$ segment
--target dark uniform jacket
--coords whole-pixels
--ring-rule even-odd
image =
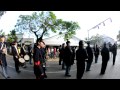
[[[2,48],[3,50],[2,46],[2,42],[0,42],[0,60],[2,61],[2,65],[5,66],[7,66],[6,55],[2,53]],[[4,41],[3,46],[4,47],[6,47],[6,43]]]
[[[86,49],[88,56],[88,61],[92,61],[93,59],[93,51],[91,47],[87,46]]]
[[[20,55],[23,55],[23,58],[26,54],[26,53],[24,49],[23,48],[22,46],[21,48],[20,52],[21,50]]]
[[[14,60],[16,57],[16,55],[19,59],[19,56],[15,47],[16,46],[12,46],[12,52]]]
[[[102,51],[101,49],[102,60],[107,61],[108,61],[110,57],[109,56],[109,49],[107,47],[103,47]]]
[[[46,53],[45,48],[41,48],[40,50],[42,58],[40,59],[42,59],[42,63],[45,63],[46,57]]]
[[[85,63],[85,62],[88,57],[86,50],[83,48],[81,48],[76,51],[76,56],[77,64],[81,64]]]
[[[117,47],[118,46],[114,45],[112,47],[112,53],[115,55],[117,55]]]
[[[34,58],[33,56],[34,64],[34,73],[37,75],[39,75],[45,72],[43,72],[42,64],[42,62],[43,64],[41,51],[37,46],[34,50],[34,56],[33,54]]]
[[[76,49],[72,48],[72,57],[71,61],[72,59],[72,64],[74,64],[75,56],[75,50]]]
[[[97,56],[98,56],[100,51],[98,47],[94,48],[96,47],[93,48],[94,52],[94,55]]]
[[[28,46],[28,54],[31,55],[32,51],[32,47],[30,46]]]
[[[70,47],[68,46],[66,46],[64,52],[64,59],[63,59],[65,63],[65,64],[69,66],[70,65],[72,65],[72,51]]]

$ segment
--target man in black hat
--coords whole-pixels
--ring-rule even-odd
[[[85,68],[85,62],[88,57],[86,50],[85,48],[84,50],[84,46],[83,41],[80,41],[79,43],[79,47],[77,51],[76,52],[77,68],[77,79],[81,79],[83,76]]]
[[[91,47],[90,46],[90,42],[86,43],[89,45],[86,47],[86,50],[88,55],[88,59],[87,64],[86,71],[90,71],[90,68],[93,61],[93,51]]]
[[[70,76],[70,71],[72,63],[71,58],[72,60],[72,51],[70,45],[70,41],[67,41],[66,44],[67,46],[65,48],[64,53],[64,57],[63,61],[64,59],[63,63],[64,62],[66,66],[66,70],[65,75],[66,76],[70,77],[71,75]]]
[[[115,63],[117,52],[117,46],[115,42],[114,44],[111,48],[112,50],[111,51],[113,55],[113,65],[115,65]]]
[[[93,49],[94,50],[95,62],[96,64],[98,62],[98,58],[100,50],[99,49],[98,45],[96,44]]]
[[[28,47],[28,54],[30,58],[30,62],[29,62],[32,66],[32,45],[31,43]]]
[[[60,44],[59,51],[59,65],[61,65],[62,58],[61,57],[62,55],[61,54],[62,46]]]
[[[65,69],[65,65],[63,61],[65,60],[63,60],[64,58],[64,54],[65,46],[65,42],[64,44],[63,42],[62,47],[63,48],[59,49],[60,54],[59,57],[60,55],[59,66],[61,63],[62,60],[62,69],[64,70]]]
[[[7,47],[5,41],[5,36],[1,36],[0,39],[1,39],[0,46],[0,57],[1,63],[3,74],[6,79],[11,78],[8,76],[7,69],[7,63],[6,59]]]
[[[19,60],[19,55],[17,47],[17,43],[18,42],[14,41],[12,46],[12,50],[13,58],[14,59],[16,72],[18,73],[22,72],[19,70],[19,62],[18,58]]]
[[[106,46],[106,43],[104,43],[103,49],[101,51],[102,58],[102,62],[101,73],[100,72],[101,75],[105,74],[105,72],[109,58],[109,50]]]

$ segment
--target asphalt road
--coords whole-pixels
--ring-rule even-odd
[[[91,67],[91,71],[87,72],[84,73],[83,78],[84,79],[120,79],[120,50],[119,48],[118,53],[116,58],[116,62],[114,66],[112,64],[112,56],[111,58],[108,63],[108,64],[105,75],[98,75],[100,74],[102,59],[101,61],[101,56],[99,56],[99,59],[97,64],[96,65],[94,59]],[[76,79],[76,64],[74,64],[71,68],[71,77],[66,77],[64,76],[65,72],[66,71],[61,69],[62,66],[60,65],[58,65],[58,60],[55,61],[47,61],[47,71],[46,71],[48,78],[46,79]],[[30,65],[27,61],[27,68],[24,68],[20,67],[21,72],[20,74],[16,73],[14,66],[14,64],[13,57],[8,55],[7,54],[8,69],[8,73],[11,78],[9,79],[35,79],[35,76],[33,70],[33,65]],[[4,77],[2,75],[2,71],[0,67],[0,79],[4,79]]]

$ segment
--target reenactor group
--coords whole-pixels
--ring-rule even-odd
[[[59,53],[59,65],[63,64],[62,65],[62,69],[65,70],[65,75],[66,77],[70,77],[71,76],[70,73],[71,67],[75,62],[76,59],[77,71],[77,79],[81,79],[83,75],[85,70],[89,72],[93,61],[94,56],[95,58],[95,63],[97,63],[101,51],[102,61],[102,65],[100,74],[102,75],[105,74],[105,69],[106,71],[107,64],[110,58],[110,57],[109,53],[112,52],[113,54],[113,65],[115,65],[115,61],[117,53],[117,45],[115,44],[111,46],[109,47],[111,48],[107,48],[106,43],[104,43],[103,47],[100,49],[97,44],[93,47],[90,46],[90,42],[86,43],[89,45],[85,48],[84,47],[84,43],[82,40],[79,42],[79,46],[78,48],[70,46],[70,41],[67,40],[66,45],[64,42],[61,47],[61,45],[60,44]],[[29,61],[30,64],[32,64],[32,59],[33,61],[33,67],[34,73],[36,77],[36,79],[42,79],[47,78],[46,72],[46,62],[48,54],[46,48],[46,46],[43,40],[39,40],[39,38],[36,43],[35,43],[33,48],[32,49],[31,44],[28,48],[28,52],[26,52],[25,48],[25,44],[22,44],[22,48],[21,46],[18,50],[19,45],[18,47],[17,41],[14,41],[11,46],[12,47],[12,51],[13,59],[15,63],[15,71],[18,73],[20,73],[19,67],[27,68],[26,61]],[[6,45],[5,38],[6,37],[2,36],[0,38],[1,39],[0,46],[0,64],[2,68],[3,74],[6,79],[10,78],[10,77],[7,72],[7,63],[6,59],[7,49]]]
[[[20,72],[19,67],[27,68],[26,62],[30,61],[29,62],[31,65],[33,60],[33,67],[34,73],[36,77],[36,79],[42,79],[47,78],[47,76],[45,72],[46,70],[46,54],[45,43],[41,40],[37,40],[37,44],[36,42],[33,49],[31,45],[28,46],[28,51],[26,51],[25,46],[25,44],[21,44],[23,45],[20,47],[17,42],[17,41],[12,42],[11,46],[12,50],[13,59],[15,64],[15,69],[17,73],[20,73],[21,71]],[[3,76],[7,79],[11,77],[8,75],[7,68],[7,63],[6,59],[7,51],[7,43],[5,41],[5,36],[1,36],[0,39],[1,39],[0,44],[0,64],[2,68]]]
[[[105,73],[105,69],[106,71],[107,64],[110,58],[110,52],[112,52],[113,56],[113,65],[115,65],[115,61],[117,53],[117,44],[115,43],[110,47],[108,48],[106,43],[105,42],[102,48],[98,47],[98,45],[97,44],[92,47],[90,46],[90,42],[87,42],[87,46],[88,47],[84,48],[84,43],[82,40],[79,42],[79,46],[77,50],[75,47],[71,47],[70,45],[70,41],[67,41],[66,43],[66,47],[64,42],[61,47],[61,45],[60,44],[59,53],[60,51],[59,58],[59,64],[60,66],[62,61],[62,69],[63,69],[67,70],[65,72],[65,76],[71,77],[69,76],[71,76],[70,73],[70,69],[72,65],[73,65],[75,60],[76,60],[77,70],[77,79],[81,79],[83,76],[85,70],[88,71],[90,71],[91,66],[94,58],[95,56],[95,63],[99,62],[98,61],[98,60],[100,53],[102,57],[102,63],[100,75],[106,74]]]

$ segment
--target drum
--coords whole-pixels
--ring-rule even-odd
[[[25,60],[22,58],[17,59],[19,60],[21,66],[24,66]]]
[[[24,58],[24,59],[27,63],[30,59],[29,55],[25,55]]]
[[[25,63],[25,60],[23,58],[19,58],[19,62],[21,63]]]
[[[5,48],[2,48],[6,50],[3,52],[2,53],[7,55],[7,48],[3,47]]]

